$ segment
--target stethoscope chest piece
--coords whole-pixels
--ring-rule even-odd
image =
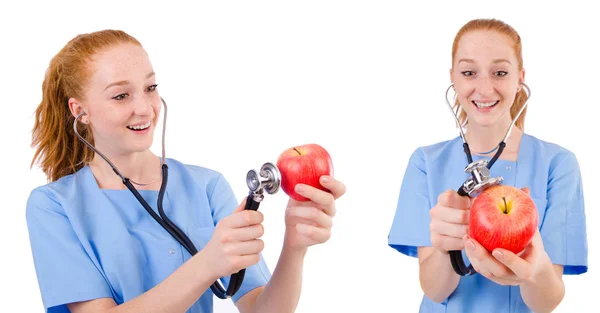
[[[470,174],[470,177],[464,182],[463,187],[464,189],[470,197],[475,197],[488,188],[501,184],[503,180],[502,176],[494,177],[490,177],[490,171],[487,167],[488,162],[485,158],[471,163],[464,169],[466,173]]]
[[[254,201],[260,202],[264,198],[263,194],[263,190],[269,194],[275,194],[279,190],[281,183],[281,175],[279,171],[275,165],[271,163],[267,162],[261,167],[260,171],[252,170],[248,171],[246,178],[247,185],[253,197]]]

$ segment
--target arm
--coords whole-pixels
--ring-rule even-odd
[[[460,279],[459,275],[455,273],[450,261],[448,251],[453,250],[462,250],[464,246],[461,241],[461,238],[466,235],[469,212],[470,202],[469,198],[459,196],[457,192],[449,189],[438,197],[438,202],[429,212],[431,218],[430,227],[431,247],[418,247],[419,267],[419,274],[421,287],[427,297],[436,302],[441,303],[451,295],[458,285]]]
[[[459,275],[455,273],[450,263],[449,254],[441,252],[440,250],[433,247],[418,247],[419,267],[419,275],[421,287],[427,297],[433,301],[440,303],[449,297],[454,291],[458,285],[460,279]]]
[[[118,306],[116,304],[112,298],[104,298],[87,301],[68,304],[69,310],[73,313],[100,312],[113,313],[138,312],[157,313],[163,313],[179,312],[183,313],[191,307],[210,286],[217,279],[208,268],[208,263],[202,250],[199,253],[185,263],[162,282],[145,293]]]
[[[459,284],[460,276],[454,273],[449,257],[448,250],[461,250],[465,247],[461,241],[467,230],[470,202],[469,197],[461,197],[455,190],[448,190],[438,195],[436,204],[431,203],[430,191],[431,187],[427,178],[427,166],[424,153],[420,148],[413,152],[403,178],[395,216],[388,239],[388,244],[393,248],[406,255],[419,258],[419,278],[421,287],[425,295],[433,301],[441,303],[451,295]]]
[[[542,270],[529,281],[522,284],[520,289],[522,298],[527,306],[536,312],[552,312],[560,303],[564,297],[565,291],[565,287],[562,280],[563,266],[551,264],[548,258],[548,262],[544,265]]]
[[[331,236],[332,219],[335,214],[335,200],[345,193],[345,186],[340,182],[332,178],[327,181],[321,180],[322,185],[332,193],[325,192],[309,186],[302,189],[295,189],[300,194],[312,201],[300,203],[291,199],[286,210],[286,234],[280,258],[271,278],[264,288],[257,289],[243,296],[236,304],[242,313],[286,313],[295,311],[301,294],[303,265],[305,256],[309,246],[326,242]]]
[[[155,313],[183,313],[189,309],[211,285],[215,281],[221,277],[230,275],[259,262],[260,258],[259,254],[263,247],[262,241],[258,239],[263,233],[262,225],[263,217],[260,212],[245,210],[245,199],[234,211],[231,215],[221,220],[217,225],[211,239],[206,246],[159,284],[143,294],[118,306],[112,299],[106,298],[76,303],[68,305],[73,313],[103,312],[110,313],[140,312]]]
[[[290,249],[284,246],[277,265],[270,280],[266,286],[258,288],[243,296],[236,304],[241,313],[262,312],[294,312],[299,301],[302,283],[302,274],[304,259],[307,249],[296,250]]]

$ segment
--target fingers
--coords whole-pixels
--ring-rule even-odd
[[[449,190],[439,195],[438,199],[438,203],[446,207],[457,209],[468,209],[471,205],[471,201],[469,197],[457,195],[459,194],[453,190]]]
[[[260,253],[264,248],[264,242],[259,239],[254,239],[254,240],[232,243],[225,245],[224,248],[226,254],[234,256],[240,256],[256,254]]]
[[[247,268],[258,263],[260,260],[260,255],[257,253],[253,254],[238,256],[235,260],[233,267],[237,269],[233,272],[236,272],[242,269]]]
[[[326,214],[330,216],[335,216],[336,212],[335,203],[335,199],[333,194],[313,187],[308,185],[302,184],[296,184],[295,191],[299,194],[307,198],[321,207],[322,207]]]
[[[468,225],[456,224],[448,223],[443,221],[437,220],[432,220],[430,224],[430,231],[446,236],[453,237],[460,240],[466,235],[468,231]]]
[[[457,209],[449,207],[441,206],[443,205],[439,204],[437,206],[430,210],[430,216],[432,220],[440,220],[448,223],[461,224],[465,224],[465,225],[469,223],[470,210],[461,209]]]
[[[346,193],[346,186],[341,182],[330,176],[321,176],[320,181],[321,185],[325,188],[329,190],[332,195],[333,195],[334,199],[337,199]]]
[[[533,266],[523,259],[519,257],[510,251],[502,249],[495,249],[492,254],[496,259],[507,267],[516,275],[520,278],[525,280],[529,280],[533,277],[534,271]]]
[[[464,244],[462,240],[457,238],[446,236],[441,235],[437,234],[438,235],[432,235],[431,240],[432,246],[444,251],[461,250],[465,249],[464,248]]]
[[[465,235],[464,244],[466,248],[466,252],[468,257],[471,262],[476,264],[478,268],[480,273],[485,274],[489,273],[496,277],[503,278],[514,277],[514,273],[508,268],[503,264],[497,260],[482,246],[475,240]]]
[[[307,221],[312,222],[316,225],[325,228],[331,228],[333,223],[332,218],[321,210],[313,207],[305,207],[302,206],[298,207],[293,207],[287,210],[285,214],[296,217],[301,218]]]
[[[302,235],[312,240],[313,242],[320,243],[326,242],[331,237],[331,233],[330,229],[326,228],[321,228],[305,224],[299,223],[296,226],[296,230]]]
[[[264,228],[262,224],[259,224],[240,228],[236,228],[228,230],[223,236],[220,243],[237,242],[241,242],[253,240],[260,237],[264,234]]]
[[[523,191],[528,195],[530,195],[530,188],[528,187],[524,187],[520,189]]]
[[[227,227],[232,228],[238,228],[245,227],[262,223],[264,219],[264,217],[262,213],[258,211],[248,210],[241,210],[243,211],[236,212],[222,220]]]

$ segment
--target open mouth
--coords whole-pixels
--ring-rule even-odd
[[[476,101],[472,101],[473,104],[479,108],[482,109],[492,108],[493,107],[499,103],[499,100],[495,101],[484,102]]]
[[[151,124],[151,122],[146,123],[148,124],[136,125],[130,125],[126,127],[129,129],[135,131],[141,131],[145,130],[149,128]]]

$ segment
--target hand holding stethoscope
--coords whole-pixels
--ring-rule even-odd
[[[263,222],[263,213],[253,210],[244,210],[248,200],[247,197],[235,210],[233,213],[218,222],[210,240],[206,245],[199,253],[203,253],[209,265],[208,268],[215,279],[232,275],[259,262],[260,258],[260,253],[264,247],[264,243],[259,238],[264,234],[264,229],[261,223]]]

